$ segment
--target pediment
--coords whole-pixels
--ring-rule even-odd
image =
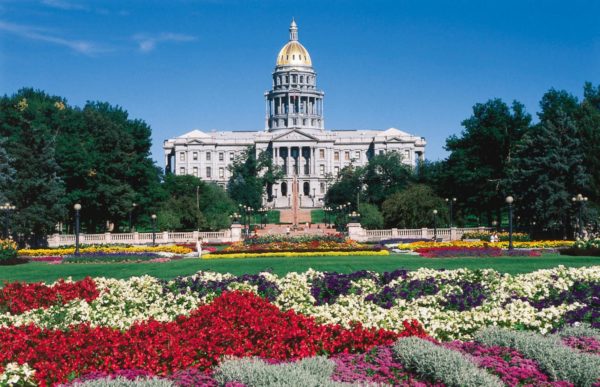
[[[273,138],[272,141],[276,142],[289,141],[317,141],[319,140],[315,137],[299,130],[292,130],[287,132]]]
[[[189,145],[198,144],[204,144],[204,141],[203,141],[199,139],[194,139],[187,141],[188,146]]]
[[[404,140],[399,137],[392,137],[394,138],[388,139],[387,138],[385,142],[390,143],[401,143],[405,142]]]

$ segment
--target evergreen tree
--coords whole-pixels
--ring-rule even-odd
[[[584,158],[577,128],[573,119],[569,116],[559,107],[554,106],[552,113],[544,111],[539,115],[545,119],[529,133],[525,135],[518,146],[509,175],[509,186],[514,197],[517,213],[521,218],[521,222],[528,224],[535,222],[538,227],[549,229],[560,230],[565,236],[571,223],[569,220],[575,210],[571,201],[572,196],[577,193],[586,193],[586,188],[589,182],[589,177],[583,165]]]
[[[25,124],[17,137],[20,139],[11,146],[18,178],[13,181],[10,200],[17,208],[13,217],[13,230],[20,235],[19,241],[36,247],[45,245],[45,237],[53,232],[57,223],[63,219],[66,211],[60,202],[65,193],[64,184],[59,175],[59,168],[55,158],[54,144],[45,131]]]
[[[9,192],[12,188],[12,184],[14,183],[15,171],[11,164],[15,161],[9,155],[6,150],[5,145],[7,143],[7,139],[0,139],[0,204],[8,202],[8,196]]]
[[[581,136],[581,141],[584,157],[584,163],[590,175],[590,199],[598,203],[600,200],[600,85],[594,88],[591,83],[586,83],[584,87],[584,99],[580,105],[579,122],[578,126]]]
[[[447,191],[443,194],[458,198],[458,206],[478,215],[486,214],[489,225],[494,217],[500,221],[500,209],[502,205],[504,194],[502,184],[506,177],[516,145],[529,128],[531,117],[525,111],[523,105],[515,101],[510,108],[501,99],[494,99],[482,104],[478,103],[473,108],[473,115],[461,123],[465,128],[461,137],[453,136],[447,139],[446,149],[451,152],[446,162],[442,185]]]

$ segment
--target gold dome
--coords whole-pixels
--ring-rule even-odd
[[[298,29],[294,19],[293,19],[289,29],[290,33],[290,40],[281,50],[277,58],[277,66],[312,66],[312,62],[308,51],[298,41]]]
[[[281,49],[277,58],[277,66],[312,66],[312,62],[309,54],[302,44],[297,41],[290,41]]]

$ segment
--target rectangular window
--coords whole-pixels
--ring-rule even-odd
[[[347,150],[344,154],[344,159],[346,160],[350,160],[350,152],[348,151]]]
[[[206,167],[206,176],[207,178],[211,178],[211,167]]]
[[[334,173],[336,176],[339,175],[339,168],[340,167],[336,166],[334,168]]]
[[[384,155],[384,150],[379,150],[379,155]]]
[[[230,152],[229,155],[229,160],[232,161],[234,160],[234,152]]]
[[[321,164],[319,167],[319,171],[321,176],[324,176],[325,172],[325,165]]]
[[[193,160],[196,161],[198,160],[198,152],[193,152]]]
[[[209,161],[211,160],[211,152],[206,152],[206,160]]]
[[[320,159],[324,159],[325,157],[325,151],[324,149],[320,149],[319,151],[319,155]]]
[[[326,183],[322,182],[320,184],[320,193],[323,194],[325,193],[325,184]]]
[[[185,175],[186,169],[185,171],[185,167],[180,167],[180,175]]]
[[[410,156],[410,150],[405,150],[405,158],[406,160],[410,160],[411,159]]]
[[[225,153],[221,152],[219,154],[219,161],[224,161],[224,154]]]
[[[219,168],[219,178],[224,178],[224,168],[220,167],[222,168]]]
[[[339,152],[334,152],[334,161],[339,161],[340,159],[340,157]]]
[[[198,177],[198,169],[197,167],[193,167],[193,175],[197,177]]]
[[[355,154],[355,158],[358,160],[360,160],[361,156],[361,152],[360,151],[356,151]]]
[[[184,152],[180,152],[180,161],[185,161],[185,154]]]

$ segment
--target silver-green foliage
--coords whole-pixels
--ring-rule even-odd
[[[590,386],[600,378],[600,356],[580,352],[563,345],[557,335],[544,336],[531,332],[512,331],[491,326],[480,331],[476,335],[475,340],[489,346],[502,346],[514,348],[522,353],[527,357],[536,361],[542,370],[546,372],[552,380],[566,380],[578,386]]]
[[[499,378],[478,367],[467,358],[458,352],[437,345],[431,342],[414,337],[400,339],[394,344],[393,349],[395,355],[405,367],[425,378],[439,380],[450,386],[472,387],[479,386],[491,387],[504,385]]]
[[[269,364],[258,358],[249,358],[229,360],[223,361],[215,370],[214,377],[219,383],[223,384],[235,381],[243,383],[248,386],[275,387],[275,386],[298,387],[329,387],[348,386],[348,384],[335,382],[330,379],[335,367],[333,362],[323,357],[311,357],[293,363]]]
[[[117,377],[113,378],[107,377],[109,378],[104,378],[81,382],[74,383],[72,387],[143,387],[172,387],[176,385],[169,380],[157,378],[138,378],[134,380],[129,380],[122,377]]]
[[[595,340],[600,340],[600,330],[593,328],[590,324],[585,323],[575,326],[567,326],[560,330],[557,334],[561,337],[591,337],[597,339]]]

